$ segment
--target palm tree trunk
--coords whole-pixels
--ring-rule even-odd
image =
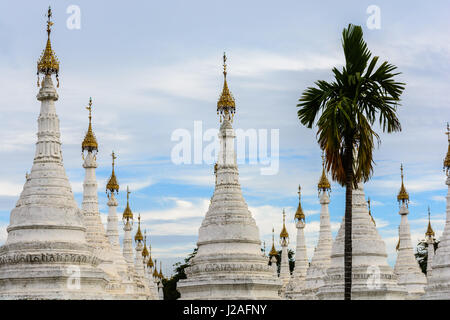
[[[345,220],[344,257],[344,300],[351,300],[352,276],[352,200],[353,178],[353,143],[349,143],[350,146],[347,146],[345,159],[346,159],[345,169],[346,171],[346,193],[345,216]]]

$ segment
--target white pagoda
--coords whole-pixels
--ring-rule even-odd
[[[326,275],[326,270],[330,267],[331,259],[332,245],[333,241],[332,236],[330,220],[329,209],[331,186],[325,172],[325,166],[324,157],[322,154],[322,173],[318,183],[318,189],[321,207],[320,216],[320,221],[319,238],[310,264],[307,270],[304,288],[302,291],[302,295],[304,299],[313,300],[317,299],[317,293],[319,288],[324,285],[324,278]]]
[[[401,179],[402,181],[400,190],[397,199],[400,204],[400,208],[399,213],[401,217],[401,222],[399,228],[399,241],[397,249],[397,260],[394,268],[394,272],[398,277],[398,284],[406,289],[407,294],[406,299],[419,299],[424,293],[424,286],[426,285],[427,281],[425,276],[421,270],[419,265],[415,257],[411,241],[411,237],[409,224],[407,216],[409,212],[408,207],[409,199],[409,195],[404,185],[403,176],[403,167],[401,164]]]
[[[226,76],[226,57],[224,53],[224,83],[223,90],[217,105],[217,111],[220,116],[221,124],[219,133],[220,149],[215,169],[216,179],[214,193],[208,210],[199,230],[197,255],[191,260],[191,265],[185,270],[187,279],[179,281],[177,287],[182,299],[278,299],[278,290],[282,284],[274,277],[272,268],[268,264],[266,258],[261,255],[261,242],[259,236],[259,231],[243,197],[239,181],[239,176],[234,146],[235,134],[232,126],[232,122],[235,111],[235,102],[228,88]]]

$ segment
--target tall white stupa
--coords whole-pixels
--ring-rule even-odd
[[[5,299],[97,299],[106,298],[105,289],[107,285],[107,275],[96,266],[101,262],[88,245],[86,239],[86,228],[83,222],[83,217],[75,201],[63,164],[60,136],[59,120],[56,113],[55,102],[59,99],[51,77],[54,73],[59,87],[59,63],[51,46],[50,38],[52,22],[52,13],[49,7],[47,27],[48,40],[45,48],[37,64],[39,92],[36,98],[41,102],[35,155],[31,172],[26,177],[26,181],[16,206],[11,212],[9,225],[7,229],[8,235],[5,245],[0,248],[0,298]],[[39,73],[45,76],[39,84]]]
[[[261,255],[261,242],[259,236],[259,231],[243,197],[239,181],[239,176],[234,145],[235,135],[232,125],[232,120],[235,113],[235,102],[228,88],[226,76],[226,57],[224,53],[224,83],[223,90],[217,105],[217,111],[222,122],[219,130],[220,148],[217,165],[215,189],[207,212],[199,230],[197,255],[191,260],[191,266],[186,269],[187,279],[179,281],[177,288],[181,295],[181,299],[278,299],[278,290],[282,284],[273,276],[273,270],[267,263],[266,258]]]
[[[362,299],[375,300],[398,299],[404,299],[405,295],[404,289],[397,284],[397,277],[393,272],[392,268],[388,265],[385,244],[377,231],[375,226],[370,217],[364,195],[363,184],[359,183],[357,188],[353,189],[352,193],[352,245],[353,249],[352,288],[352,299],[357,300]],[[326,283],[318,289],[318,294],[319,299],[344,299],[344,248],[345,216],[332,247],[331,262],[324,279]]]
[[[445,227],[431,265],[432,269],[431,277],[428,277],[428,284],[425,289],[425,299],[450,299],[450,128],[447,122],[448,149],[443,165],[447,176],[446,183],[448,187],[448,190],[446,198],[446,220]]]
[[[309,264],[307,256],[307,251],[305,237],[304,233],[304,229],[306,225],[305,220],[305,215],[302,208],[301,201],[301,189],[300,185],[298,190],[299,198],[299,203],[294,218],[296,224],[297,232],[296,245],[295,260],[295,264],[292,276],[286,290],[286,297],[289,299],[304,299],[302,291],[304,288],[306,275]]]
[[[112,254],[114,263],[119,274],[121,275],[122,279],[127,279],[127,263],[122,253],[120,245],[119,234],[119,228],[117,212],[118,200],[117,202],[116,196],[119,191],[119,184],[115,172],[115,161],[117,157],[113,150],[112,155],[112,170],[111,175],[106,185],[106,192],[108,199],[107,204],[109,208],[108,213],[106,234],[111,246],[112,250]]]
[[[319,238],[310,264],[307,270],[304,289],[303,288],[302,295],[304,299],[317,299],[317,293],[319,288],[324,285],[324,278],[326,275],[326,270],[330,267],[331,259],[332,245],[333,241],[332,236],[330,220],[329,209],[331,186],[325,172],[325,168],[324,155],[322,155],[322,173],[318,183],[318,189],[321,207],[320,216],[320,221]]]
[[[424,293],[424,287],[427,282],[425,275],[422,272],[414,254],[414,250],[411,241],[410,227],[407,217],[409,213],[408,207],[409,199],[409,195],[404,185],[403,167],[401,164],[401,187],[397,199],[399,201],[400,207],[399,213],[401,217],[401,222],[399,228],[399,243],[397,253],[397,260],[394,268],[394,272],[398,277],[398,284],[406,289],[407,294],[406,298],[412,300],[419,299]]]
[[[114,262],[112,247],[106,235],[105,229],[101,220],[98,204],[98,197],[97,193],[98,187],[96,176],[98,144],[92,126],[92,98],[89,99],[89,104],[86,108],[89,112],[89,122],[88,129],[82,144],[82,150],[83,166],[85,170],[85,176],[83,184],[83,190],[82,211],[84,224],[86,228],[86,241],[93,251],[101,260],[99,266],[109,277],[108,289],[113,290],[117,290],[120,286],[121,278]]]

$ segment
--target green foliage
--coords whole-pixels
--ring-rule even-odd
[[[422,241],[418,243],[415,255],[416,259],[418,262],[421,269],[424,274],[427,274],[426,270],[427,270],[428,249],[428,244]],[[439,244],[439,240],[434,243],[434,247],[435,253],[437,249]]]
[[[195,248],[193,252],[189,254],[187,258],[184,259],[184,263],[178,262],[173,265],[176,268],[174,269],[175,273],[170,279],[163,279],[162,283],[163,283],[164,300],[175,300],[180,297],[180,293],[176,289],[178,281],[182,279],[186,279],[185,269],[190,265],[190,260],[196,255],[198,248]]]
[[[288,249],[289,267],[291,273],[292,273],[295,267],[295,260],[294,255],[295,257],[295,253],[292,249]],[[279,250],[278,252],[277,250],[277,255],[275,256],[277,265],[277,269],[278,273],[280,272],[281,260],[281,250]],[[271,265],[271,262],[269,262],[269,265]]]

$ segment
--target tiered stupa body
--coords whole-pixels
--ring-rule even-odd
[[[397,282],[397,278],[394,274],[392,268],[388,265],[385,244],[378,233],[375,226],[370,217],[364,195],[363,184],[359,183],[357,188],[352,190],[352,243],[353,249],[352,288],[352,299],[356,300],[359,299],[382,300],[387,299],[404,299],[405,294],[404,289],[398,286]],[[344,299],[344,246],[345,218],[344,218],[333,245],[332,250],[330,268],[327,269],[327,274],[324,279],[325,283],[318,291],[318,295],[319,299]]]
[[[431,277],[428,278],[428,284],[425,289],[425,299],[450,299],[450,129],[447,123],[448,147],[448,151],[444,161],[444,167],[447,176],[446,183],[448,187],[448,192],[446,198],[446,220],[445,227],[431,265],[432,267],[432,272]]]
[[[0,248],[0,298],[5,299],[98,299],[105,298],[106,276],[97,266],[100,261],[90,249],[86,241],[86,231],[81,213],[76,204],[63,164],[61,148],[59,122],[55,107],[58,95],[53,85],[51,74],[58,75],[59,63],[55,56],[50,44],[51,11],[49,8],[47,29],[48,39],[46,48],[38,64],[38,73],[45,74],[37,98],[42,103],[38,122],[38,139],[31,173],[27,175],[24,187],[16,206],[11,212],[9,225],[7,229],[8,235],[5,245]]]
[[[299,185],[299,202],[297,210],[295,214],[294,219],[296,223],[297,233],[297,237],[295,259],[295,267],[289,284],[286,293],[286,297],[290,299],[304,299],[303,296],[302,291],[305,285],[305,279],[309,263],[307,256],[306,241],[305,243],[304,229],[306,225],[305,222],[305,216],[301,204],[301,188]]]
[[[98,144],[92,128],[92,99],[90,99],[88,108],[89,112],[89,123],[88,130],[82,143],[82,149],[84,162],[83,166],[85,169],[85,177],[83,185],[83,194],[82,207],[83,219],[86,230],[86,241],[93,251],[102,261],[99,266],[104,271],[109,275],[109,281],[108,288],[115,291],[120,285],[121,278],[115,265],[114,265],[112,248],[106,236],[105,230],[101,220],[98,205],[98,197],[97,192],[98,186],[95,171],[97,167],[96,158],[96,154],[98,151]]]
[[[425,276],[421,270],[419,265],[415,257],[411,241],[410,229],[407,216],[409,212],[407,205],[409,201],[409,195],[406,190],[403,181],[403,168],[401,165],[401,174],[402,182],[400,191],[397,197],[400,204],[399,214],[401,215],[401,222],[399,228],[399,241],[397,259],[394,269],[394,273],[398,276],[398,284],[404,287],[407,293],[406,299],[419,299],[424,293],[424,286],[426,285],[427,281]]]
[[[318,184],[318,189],[321,207],[319,237],[318,242],[315,248],[314,253],[306,274],[305,287],[302,293],[303,299],[317,299],[317,293],[319,288],[324,285],[324,278],[326,275],[326,270],[330,267],[332,247],[333,242],[331,228],[329,210],[329,205],[330,201],[329,194],[331,190],[331,186],[325,172],[324,159],[322,155],[322,174]]]
[[[235,102],[229,91],[226,80],[226,71],[224,70],[225,80],[222,94],[218,104],[218,112],[223,120],[219,133],[220,149],[217,166],[215,190],[207,213],[199,230],[198,244],[198,252],[192,260],[190,267],[186,268],[187,279],[178,282],[178,290],[181,295],[181,299],[278,299],[279,281],[273,277],[273,272],[265,258],[261,256],[259,231],[243,197],[239,182],[239,176],[234,147],[235,134],[230,121],[235,111]]]

